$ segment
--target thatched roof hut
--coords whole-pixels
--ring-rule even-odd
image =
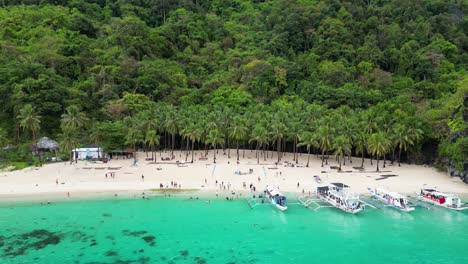
[[[36,145],[38,150],[45,151],[49,151],[53,152],[58,150],[59,146],[59,145],[56,141],[52,140],[47,137],[43,137],[38,141],[37,145]]]

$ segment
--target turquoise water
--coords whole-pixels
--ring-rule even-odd
[[[228,201],[213,199],[210,205],[201,200],[192,200],[180,198],[156,198],[148,200],[121,200],[61,202],[43,206],[0,206],[0,263],[204,263],[392,263],[468,263],[468,214],[464,212],[454,212],[441,208],[431,210],[419,209],[409,214],[386,208],[379,210],[367,209],[358,215],[348,215],[332,208],[324,208],[316,212],[297,205],[291,205],[286,212],[280,212],[268,205],[262,205],[250,210],[243,200]]]

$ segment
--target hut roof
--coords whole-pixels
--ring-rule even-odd
[[[37,146],[37,148],[40,149],[54,150],[59,148],[59,144],[55,141],[50,139],[47,137],[43,137],[38,141]]]

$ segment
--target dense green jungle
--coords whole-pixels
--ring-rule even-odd
[[[468,37],[468,2],[464,0],[291,0],[285,1],[204,0],[1,0],[0,5],[0,142],[2,163],[23,167],[39,161],[32,153],[33,146],[44,135],[60,143],[60,154],[65,160],[73,147],[99,145],[107,152],[140,149],[151,151],[209,149],[250,149],[259,152],[272,149],[281,161],[283,151],[319,154],[324,159],[328,156],[337,158],[340,162],[348,156],[367,157],[398,163],[403,162],[435,165],[442,169],[450,168],[460,175],[467,171]]]

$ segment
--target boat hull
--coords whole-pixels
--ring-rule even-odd
[[[371,194],[373,198],[374,198],[395,209],[405,212],[410,212],[415,210],[415,208],[413,207],[400,207],[388,202],[386,199],[376,194],[372,191],[370,191]]]
[[[444,208],[456,211],[459,211],[468,210],[468,207],[451,207],[447,205],[438,203],[438,202],[428,199],[422,196],[418,193],[416,193],[416,199],[417,199],[423,202],[427,203]]]
[[[364,209],[363,207],[355,208],[348,208],[337,205],[334,201],[334,200],[322,195],[317,195],[320,200],[330,205],[347,213],[353,214],[357,214],[358,213]]]
[[[278,209],[281,211],[284,211],[288,209],[288,207],[286,206],[282,206],[274,202],[273,199],[269,199],[272,205],[273,205]]]

